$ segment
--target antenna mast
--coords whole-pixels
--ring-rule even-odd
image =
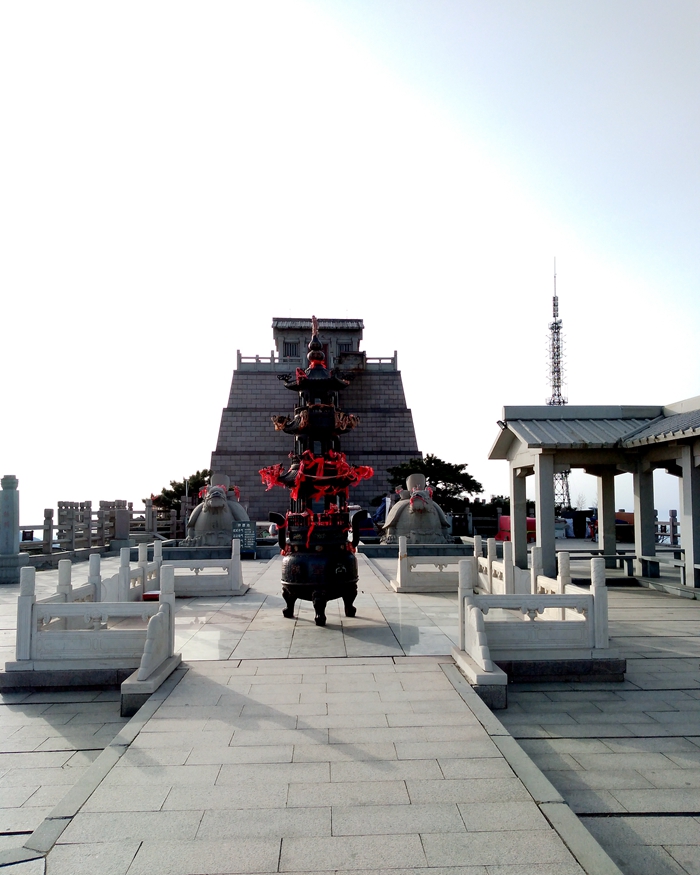
[[[548,376],[551,390],[551,394],[546,403],[550,406],[562,406],[567,404],[567,398],[563,395],[564,375],[564,340],[562,328],[562,321],[559,317],[559,309],[556,282],[556,258],[554,258],[554,267],[553,319],[549,326],[548,348],[549,358]],[[568,471],[554,474],[554,495],[555,505],[559,508],[570,508],[571,504],[568,477]]]

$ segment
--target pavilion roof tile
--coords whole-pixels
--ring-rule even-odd
[[[700,436],[700,409],[686,412],[663,416],[651,421],[635,431],[627,435],[623,442],[624,447],[634,447],[656,443],[679,437],[691,437],[696,435]]]
[[[533,448],[537,447],[545,449],[580,448],[610,448],[618,445],[629,435],[647,427],[654,420],[626,418],[622,419],[558,419],[508,420],[508,426],[522,442]]]

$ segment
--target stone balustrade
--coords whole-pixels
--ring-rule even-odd
[[[179,597],[224,596],[236,596],[245,594],[249,587],[243,583],[241,561],[240,540],[236,538],[232,540],[231,555],[229,559],[200,559],[196,558],[168,559],[168,563],[175,569],[175,594]]]
[[[441,556],[437,557],[423,556],[409,556],[406,536],[400,536],[396,578],[391,580],[391,586],[397,592],[427,593],[440,592],[456,592],[458,587],[458,570],[459,556]]]
[[[604,558],[591,559],[591,590],[571,585],[568,555],[559,553],[559,573],[556,579],[541,575],[535,552],[531,572],[532,592],[506,592],[507,569],[512,563],[512,556],[504,550],[503,577],[491,576],[489,592],[485,592],[482,581],[484,562],[483,557],[472,557],[459,561],[459,647],[453,650],[453,657],[469,681],[492,707],[506,707],[508,678],[521,678],[530,670],[540,677],[550,675],[562,679],[569,676],[623,680],[625,664],[609,646],[608,635],[608,608]],[[499,592],[493,588],[496,581],[503,584]],[[489,620],[488,613],[495,608],[498,612]]]

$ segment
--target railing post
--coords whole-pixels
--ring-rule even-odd
[[[162,564],[162,542],[156,539],[153,546],[153,561],[160,567]]]
[[[157,526],[154,527],[154,516],[153,503],[152,499],[144,499],[145,509],[145,520],[144,524],[146,533],[151,533],[157,530]]]
[[[86,545],[88,549],[92,547],[92,502],[89,501],[84,502],[83,519],[84,529],[86,540]]]
[[[130,578],[130,547],[123,547],[120,551],[120,565],[118,573],[118,579],[117,602],[125,602],[129,600]]]
[[[17,584],[20,578],[20,569],[29,563],[29,556],[25,553],[20,553],[19,546],[20,542],[19,527],[20,523],[18,481],[14,475],[5,475],[0,482],[1,487],[0,496],[0,584]]]
[[[137,564],[141,574],[141,585],[145,593],[147,576],[148,558],[148,546],[145,542],[138,545],[138,557]]]
[[[408,583],[409,567],[408,563],[407,540],[406,536],[400,536],[399,539],[398,564],[397,569],[397,583],[399,587]]]
[[[73,599],[71,575],[72,575],[72,561],[65,559],[58,562],[58,583],[56,593],[64,603],[72,603]],[[68,629],[68,618],[61,618],[56,620],[56,628],[63,630]]]
[[[474,555],[482,559],[483,555],[482,536],[478,535],[474,535]]]
[[[162,565],[161,572],[160,589],[159,602],[169,604],[169,650],[168,657],[173,656],[175,651],[174,642],[175,622],[174,624],[175,610],[175,604],[174,583],[175,569],[173,565]]]
[[[512,541],[503,541],[504,587],[505,594],[514,594],[515,590],[514,585],[513,546]]]
[[[89,566],[88,583],[94,587],[94,594],[93,599],[96,603],[101,602],[102,598],[101,585],[101,560],[99,554],[94,554],[89,556]]]
[[[477,564],[478,560],[476,555],[459,561],[458,568],[458,599],[459,621],[459,649],[465,651],[466,636],[465,625],[465,597],[473,597],[475,587],[477,583],[478,568]]]
[[[44,520],[42,534],[42,553],[50,555],[52,553],[53,537],[53,518],[54,512],[53,508],[44,509]]]
[[[541,547],[534,546],[531,551],[531,594],[537,594],[537,579],[542,573],[542,552]]]
[[[105,546],[105,513],[101,506],[100,508],[96,513],[97,522],[96,529],[96,542],[97,546]]]
[[[63,596],[63,602],[72,602],[72,584],[71,580],[72,572],[72,564],[70,560],[65,559],[58,562],[58,577],[57,594]]]
[[[677,510],[669,510],[669,541],[672,546],[677,546],[679,542],[678,535],[678,519]]]
[[[116,507],[114,510],[114,527],[111,540],[116,542],[113,547],[110,543],[111,550],[117,548],[122,549],[128,545],[129,541],[131,515],[129,510],[123,507]]]
[[[177,511],[174,509],[170,509],[170,517],[169,537],[172,539],[176,539],[177,535]]]
[[[72,505],[69,509],[68,514],[68,518],[70,522],[70,549],[74,554],[76,547],[76,534],[77,512],[77,508],[75,503],[72,503]]]
[[[566,588],[571,582],[570,553],[563,551],[557,553],[558,570],[557,571],[557,579],[558,594],[566,594]],[[560,620],[566,620],[566,609],[561,608],[558,615]]]
[[[242,576],[241,555],[240,551],[241,543],[240,539],[236,538],[232,540],[231,571],[231,588],[242,589]]]
[[[608,603],[605,572],[605,560],[599,557],[591,559],[591,593],[593,597],[594,632],[594,645],[596,649],[607,649],[609,640],[608,633]]]
[[[26,566],[20,569],[20,591],[17,604],[16,654],[16,661],[29,660],[31,656],[32,617],[35,600],[35,568],[31,566]]]
[[[492,563],[497,560],[497,550],[495,538],[489,538],[487,541],[487,546],[488,588],[490,593],[493,593],[492,570]]]
[[[571,584],[570,553],[562,551],[557,553],[558,565],[558,573],[557,578],[559,586],[559,594],[566,594],[566,587]]]

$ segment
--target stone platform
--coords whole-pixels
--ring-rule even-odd
[[[516,688],[517,706],[495,717],[464,682],[447,656],[457,633],[455,597],[394,594],[377,569],[362,559],[357,618],[330,615],[327,628],[315,627],[311,607],[301,604],[293,621],[282,618],[278,563],[244,562],[248,595],[234,599],[178,600],[177,637],[187,663],[128,723],[118,717],[118,692],[10,694],[0,708],[1,867],[14,875],[177,873],[291,872],[461,875],[569,875],[573,873],[694,873],[699,856],[700,825],[686,808],[694,798],[700,736],[700,676],[697,667],[698,618],[683,612],[699,603],[641,589],[611,588],[611,634],[632,667],[623,685],[532,685]],[[619,772],[641,775],[656,796],[639,797],[640,788],[614,789]],[[8,587],[1,595],[6,642],[13,641],[13,599]],[[619,864],[620,871],[583,826],[584,822]],[[663,790],[670,776],[689,785]],[[594,808],[590,789],[611,809]],[[610,755],[599,767],[595,756]],[[581,750],[593,742],[602,749]]]

